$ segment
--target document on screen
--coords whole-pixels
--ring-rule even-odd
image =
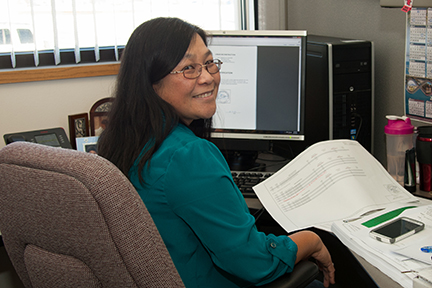
[[[217,111],[213,118],[213,128],[238,129],[257,129],[250,123],[256,123],[256,113],[257,107],[256,90],[257,85],[256,81],[257,61],[257,47],[231,47],[215,46],[211,48],[216,59],[220,59],[223,63],[223,67],[220,72],[222,77],[216,102],[217,104]]]

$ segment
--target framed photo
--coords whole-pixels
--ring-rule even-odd
[[[113,98],[104,98],[99,100],[91,107],[90,114],[90,121],[91,131],[90,135],[93,136],[100,136],[100,135],[105,128],[108,122],[108,114],[111,108]]]
[[[80,151],[90,153],[97,154],[97,143],[99,136],[93,136],[89,137],[86,137],[76,138],[76,146],[78,151]]]
[[[87,113],[84,113],[80,114],[70,115],[68,116],[69,124],[69,138],[71,145],[73,149],[77,149],[76,144],[76,138],[89,136],[89,124],[88,115]]]

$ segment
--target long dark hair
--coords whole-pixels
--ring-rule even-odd
[[[121,64],[117,79],[115,95],[109,116],[109,121],[98,142],[98,154],[112,162],[127,176],[130,169],[142,150],[146,145],[146,152],[139,161],[139,177],[142,182],[141,172],[145,164],[157,150],[171,131],[179,122],[178,116],[173,107],[157,95],[152,86],[171,72],[183,58],[193,38],[198,34],[206,44],[207,34],[198,27],[177,18],[156,18],[145,22],[136,28],[129,40],[121,57]],[[211,119],[193,121],[190,127],[199,137],[208,137],[211,126]]]

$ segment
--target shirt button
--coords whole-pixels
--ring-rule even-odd
[[[276,248],[277,244],[276,246],[276,243],[273,242],[269,245],[273,248]]]

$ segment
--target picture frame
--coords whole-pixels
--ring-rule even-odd
[[[76,138],[76,146],[78,151],[89,153],[97,154],[97,143],[99,136],[90,136],[88,137],[84,137]]]
[[[100,135],[105,128],[108,122],[108,114],[111,108],[111,103],[112,105],[113,98],[103,98],[99,100],[91,107],[90,114],[90,123],[91,131],[90,136],[100,136]]]
[[[85,137],[89,136],[89,126],[88,113],[80,113],[82,114],[78,114],[70,115],[68,116],[69,128],[69,140],[73,149],[77,149],[76,144],[76,139],[80,137]]]

